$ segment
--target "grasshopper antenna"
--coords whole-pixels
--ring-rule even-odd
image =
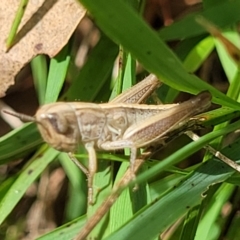
[[[27,115],[19,113],[11,112],[7,110],[3,110],[1,111],[12,116],[16,117],[25,122],[34,122],[38,123],[35,117],[34,117]]]

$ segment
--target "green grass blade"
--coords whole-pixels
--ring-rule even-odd
[[[208,205],[208,208],[205,213],[198,226],[196,234],[195,240],[208,239],[217,239],[221,236],[219,236],[220,232],[220,229],[216,229],[215,234],[216,234],[214,237],[213,232],[214,226],[216,225],[216,221],[221,213],[223,207],[226,202],[231,196],[234,190],[235,186],[233,185],[227,184],[223,184],[216,193],[211,199],[211,201]]]
[[[226,107],[222,107],[202,114],[200,115],[207,120],[202,123],[202,125],[206,127],[210,126],[214,126],[229,120],[236,118],[240,116],[240,112],[239,111],[235,111],[234,109]]]
[[[169,167],[181,161],[195,152],[199,150],[207,144],[216,138],[223,135],[227,134],[236,130],[239,128],[240,121],[238,121],[232,124],[231,124],[224,128],[210,133],[202,137],[196,141],[192,142],[165,159],[144,173],[137,177],[137,183],[140,183],[145,181],[151,177],[155,176]]]
[[[16,129],[5,135],[0,138],[0,164],[6,163],[14,158],[16,159],[24,156],[39,145],[42,141],[42,140],[38,131],[35,124],[31,123],[29,124],[25,124],[20,128]]]
[[[123,82],[124,77],[124,73],[126,68],[128,54],[120,45],[118,60],[118,70],[117,79],[115,81],[113,89],[111,93],[111,95],[109,99],[110,100],[114,99],[114,98],[122,92]]]
[[[194,47],[188,55],[184,61],[184,65],[189,72],[195,72],[203,63],[212,51],[215,45],[214,44],[213,38],[210,36],[206,38],[205,38],[197,44]]]
[[[6,43],[7,48],[9,49],[12,45],[14,42],[15,37],[22,18],[28,3],[28,0],[21,0],[21,1],[17,10],[12,26],[8,37]]]
[[[131,218],[133,214],[131,205],[130,201],[129,188],[125,189],[119,197],[115,204],[113,206],[110,211],[110,217],[113,216],[115,217],[110,219],[112,220],[110,222],[109,220],[108,232],[106,232],[106,235],[108,235],[117,229],[124,223]],[[129,166],[129,164],[127,161],[126,163],[122,163],[115,180],[115,183],[119,181],[126,171]]]
[[[67,221],[72,220],[77,217],[82,215],[86,213],[87,199],[86,177],[85,175],[70,159],[68,155],[66,153],[63,153],[59,154],[59,160],[69,180],[69,197],[65,211],[66,219]]]
[[[216,48],[217,52],[223,68],[225,72],[229,82],[231,83],[235,76],[237,71],[238,71],[238,67],[236,63],[230,56],[222,42],[217,39],[215,40]],[[238,30],[232,30],[230,29],[223,32],[222,31],[223,36],[227,38],[230,41],[237,46],[239,46],[240,37],[238,32],[236,31]]]
[[[71,44],[67,44],[61,51],[58,55],[51,59],[50,64],[49,73],[47,83],[45,98],[44,103],[47,104],[45,103],[55,102],[58,98],[64,82],[66,77],[67,72],[70,60],[69,49],[69,45]]]
[[[110,193],[112,188],[112,172],[111,163],[108,161],[104,161],[100,159],[98,159],[98,172],[95,174],[93,182],[93,195],[94,205],[88,205],[87,214],[87,219],[88,219],[94,214],[101,204],[106,198]],[[89,239],[93,239],[100,238],[103,234],[103,229],[106,229],[106,227],[108,223],[108,214],[107,214],[100,220],[98,224],[89,235]]]
[[[64,98],[68,101],[73,101],[77,99],[81,101],[93,101],[97,95],[101,88],[111,75],[112,71],[113,64],[117,56],[118,52],[118,46],[112,42],[109,38],[102,34],[100,39],[98,43],[95,47],[91,52],[86,63],[84,65],[79,74],[73,82],[70,87]],[[104,59],[104,65],[102,63]]]
[[[213,101],[217,103],[231,107],[236,109],[240,109],[239,104],[228,98],[211,86],[197,78],[196,76],[188,74],[180,61],[149,26],[144,22],[136,12],[123,1],[117,0],[111,2],[104,0],[100,0],[96,2],[93,2],[89,0],[82,0],[81,3],[85,5],[88,10],[92,13],[97,23],[105,32],[109,36],[116,42],[122,45],[126,49],[133,54],[133,56],[139,60],[148,71],[157,75],[166,84],[176,89],[189,92],[195,94],[203,90],[209,90],[212,94],[214,96]],[[137,44],[132,40],[137,38]]]
[[[159,35],[162,39],[166,40],[170,40],[183,39],[195,36],[206,33],[206,30],[199,25],[196,21],[196,16],[200,15],[212,22],[216,25],[222,28],[228,27],[240,21],[240,17],[239,13],[240,5],[240,1],[237,0],[232,2],[226,1],[222,3],[215,4],[215,6],[195,13],[189,14],[181,20],[176,22],[169,26],[164,28],[159,31]]]
[[[66,240],[73,239],[79,231],[84,224],[86,220],[86,217],[84,216],[79,218],[78,218],[73,221],[67,223],[58,228],[57,228],[49,233],[45,234],[40,237],[37,238],[37,240],[51,240],[55,239],[60,240]]]
[[[31,66],[33,77],[35,88],[37,92],[40,105],[44,104],[45,92],[46,94],[47,76],[48,72],[47,65],[47,60],[45,55],[40,55],[31,60]]]
[[[196,234],[196,230],[198,225],[199,219],[199,205],[197,205],[195,206],[189,210],[186,216],[184,224],[182,230],[180,238],[180,240],[190,240],[194,239],[194,238]]]
[[[3,222],[10,212],[11,212],[18,202],[22,197],[28,188],[32,183],[41,173],[47,166],[48,164],[54,160],[59,153],[59,152],[51,148],[50,148],[40,156],[37,155],[33,157],[32,161],[19,175],[15,181],[8,190],[6,194],[2,197],[0,204],[0,224]]]
[[[188,177],[185,181],[181,181],[180,184],[167,194],[153,204],[151,204],[137,214],[124,226],[117,231],[106,238],[107,240],[118,239],[127,239],[131,238],[131,240],[139,239],[144,240],[144,239],[148,240],[152,239],[167,228],[171,224],[186,213],[189,208],[199,204],[202,199],[202,194],[207,190],[210,185],[224,181],[234,173],[235,171],[219,160],[212,160],[204,163],[191,174]],[[238,148],[239,140],[232,145],[224,149],[222,153],[233,159],[238,158]]]

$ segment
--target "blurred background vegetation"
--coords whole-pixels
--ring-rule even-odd
[[[213,106],[204,116],[206,120],[204,126],[208,129],[197,132],[203,136],[199,142],[193,142],[186,136],[179,137],[144,164],[139,175],[141,183],[137,194],[126,188],[109,214],[90,235],[90,239],[238,239],[240,222],[239,213],[239,174],[211,155],[199,150],[208,143],[234,160],[240,160],[238,128],[240,79],[239,74],[239,40],[240,0],[205,0],[201,1],[193,0],[131,0],[99,1],[81,0],[81,4],[87,9],[87,13],[82,19],[67,43],[56,56],[50,58],[46,55],[39,55],[23,68],[15,79],[15,85],[9,88],[5,97],[1,99],[1,109],[9,106],[18,112],[34,115],[39,105],[59,100],[64,101],[106,102],[145,77],[150,73],[155,73],[164,84],[157,92],[158,96],[164,103],[180,102],[203,90],[209,90],[213,96]],[[85,175],[71,162],[66,153],[60,153],[43,143],[34,123],[28,123],[20,126],[15,122],[10,124],[10,119],[0,119],[0,182],[0,239],[72,239],[111,191],[114,182],[122,176],[128,167],[128,152],[98,154],[99,168],[95,178],[95,183],[99,189],[95,205],[87,207],[87,184]],[[80,147],[77,157],[87,165],[88,157],[84,149]],[[209,22],[201,21],[200,15]]]

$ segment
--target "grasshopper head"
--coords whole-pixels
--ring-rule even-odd
[[[3,112],[16,117],[26,122],[33,122],[37,123],[38,128],[44,141],[57,150],[69,152],[73,152],[77,149],[80,137],[79,130],[78,126],[76,126],[77,121],[76,119],[77,117],[73,108],[69,104],[58,102],[60,103],[54,103],[45,105],[39,108],[34,118],[30,116],[23,114],[17,113],[6,111],[8,110],[3,110]]]
[[[59,102],[58,103],[48,104],[43,106],[37,111],[35,116],[38,127],[43,139],[51,146],[60,151],[73,152],[77,149],[80,137],[78,128],[76,125],[77,121],[75,111],[68,104]]]

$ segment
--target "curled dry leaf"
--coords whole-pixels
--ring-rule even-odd
[[[1,23],[0,28],[0,74],[1,78],[0,83],[0,97],[4,96],[6,91],[10,85],[14,84],[14,78],[24,65],[25,65],[34,57],[39,54],[46,54],[53,58],[63,47],[67,42],[78,24],[85,14],[84,8],[75,0],[34,0],[29,2],[20,25],[13,45],[8,52],[6,49],[6,41],[19,4],[19,0],[2,0],[0,6],[0,19]]]

